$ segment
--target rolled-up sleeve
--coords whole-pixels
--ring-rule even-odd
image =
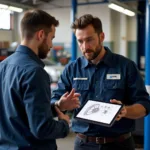
[[[46,72],[40,67],[38,67],[34,69],[34,70],[26,72],[24,74],[22,90],[24,93],[23,101],[27,115],[29,124],[29,127],[33,135],[37,138],[42,140],[45,139],[55,139],[64,137],[68,134],[69,130],[69,127],[66,121],[64,120],[57,121],[53,119],[53,116],[50,103],[49,102],[51,94],[50,93],[50,83],[49,78]]]

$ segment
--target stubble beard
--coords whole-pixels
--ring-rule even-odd
[[[38,50],[38,57],[41,59],[45,59],[46,58],[49,51],[49,49],[47,44],[43,42],[39,47]]]
[[[100,54],[102,50],[102,45],[100,44],[96,47],[96,51],[90,49],[86,51],[90,51],[92,54],[93,55],[89,56],[85,54],[83,55],[85,56],[87,60],[91,61],[97,58]]]

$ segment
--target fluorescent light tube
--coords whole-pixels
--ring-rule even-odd
[[[122,12],[124,11],[124,8],[115,4],[112,3],[108,5],[108,7],[117,11]]]
[[[8,5],[0,4],[0,9],[7,9],[8,7]]]
[[[0,4],[0,9],[7,9],[11,11],[20,12],[24,11],[22,10],[24,9],[12,6],[9,6],[4,4]]]
[[[9,6],[8,9],[12,11],[19,12],[23,12],[23,9],[21,8],[15,7],[13,6]]]
[[[136,14],[134,12],[128,9],[126,9],[123,7],[113,3],[111,3],[107,6],[110,8],[117,11],[125,14],[126,15],[130,16],[134,16]]]
[[[135,13],[134,12],[127,9],[126,9],[122,12],[125,14],[129,16],[135,16]]]

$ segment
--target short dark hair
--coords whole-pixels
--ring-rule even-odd
[[[86,27],[91,24],[94,28],[97,33],[99,33],[103,32],[102,26],[102,22],[101,21],[98,17],[94,17],[90,14],[86,14],[84,15],[79,18],[75,20],[71,26],[71,28],[75,30],[78,29],[82,29]]]
[[[42,29],[44,30],[47,35],[51,30],[50,29],[50,28],[53,24],[56,28],[59,24],[59,21],[54,18],[56,17],[54,17],[42,10],[36,9],[32,9],[34,10],[30,10],[26,11],[21,21],[21,28],[22,38],[24,38],[24,37],[28,39],[31,39],[33,37],[34,33]]]

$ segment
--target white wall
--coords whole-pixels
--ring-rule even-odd
[[[119,50],[119,47],[120,43],[119,45],[120,37],[120,13],[119,13],[116,11],[111,10],[111,21],[110,22],[112,31],[111,29],[111,40],[114,44],[114,51],[116,54]]]
[[[127,24],[128,22],[127,26],[128,28],[127,33],[128,41],[137,41],[137,17],[135,16],[133,17],[127,17],[127,21],[128,19]]]
[[[119,52],[120,48],[120,35],[122,25],[121,24],[121,14],[108,8],[108,4],[104,4],[90,5],[78,6],[77,11],[77,17],[79,17],[84,14],[89,13],[100,18],[102,22],[103,26],[103,30],[105,34],[105,42],[114,42],[114,50],[117,54]],[[47,5],[43,5],[41,8],[49,13],[54,16],[58,19],[60,23],[59,27],[57,27],[56,34],[55,38],[53,42],[56,43],[63,43],[69,45],[71,44],[72,38],[72,32],[70,27],[72,22],[71,21],[71,7],[63,8],[52,8]],[[136,17],[126,17],[126,28],[127,26],[126,32],[127,30],[126,37],[126,41],[136,41]],[[18,18],[18,22],[20,25],[20,21],[22,17],[22,14],[19,14]],[[20,31],[19,24],[17,30],[19,33]],[[61,3],[60,5],[65,2],[62,0],[59,2]],[[70,5],[70,4],[71,3],[67,4]],[[17,38],[20,39],[20,38],[21,37]]]
[[[111,23],[110,21],[111,27],[111,40],[114,41],[119,40],[118,38],[120,33],[120,29],[122,25],[120,21],[120,17],[122,14],[116,11],[112,10],[111,11]],[[136,18],[137,20],[136,16],[132,17],[130,17],[126,16],[126,20],[127,34],[126,32],[127,38],[126,36],[128,42],[129,41],[136,41],[137,39],[136,40],[137,36],[137,22]]]
[[[9,41],[11,44],[13,36],[13,35],[11,30],[0,30],[0,41]]]
[[[54,40],[54,42],[59,42],[70,43],[71,41],[71,34],[72,32],[70,27],[72,22],[71,21],[71,8],[59,8],[55,9],[49,10],[46,11],[57,18],[55,19],[58,19],[60,23],[60,25],[57,29],[56,32],[56,36]],[[100,4],[102,5],[97,5],[79,6],[78,9],[77,17],[78,17],[86,13],[89,13],[100,18],[102,21],[103,25],[103,29],[105,33],[106,37],[105,39],[106,41],[110,41],[110,10],[106,4]]]
[[[111,35],[110,30],[111,32],[110,16],[110,9],[109,9],[107,4],[99,4],[95,5],[79,6],[78,11],[78,16],[79,16],[83,15],[87,13],[92,14],[92,15],[97,17],[101,19],[103,27],[103,30],[105,34],[105,41],[110,41],[111,39]]]
[[[20,36],[18,31],[19,27],[19,23],[20,23],[18,18],[19,14],[20,13],[15,13],[14,16],[14,27],[12,41],[14,42],[18,41],[16,42],[20,42]]]
[[[14,13],[14,24],[13,25],[14,29],[10,30],[0,30],[0,41],[9,41],[10,45],[12,42],[19,41],[20,39],[20,37],[18,31],[18,25],[19,21],[18,20],[18,16],[19,14],[18,13]]]
[[[18,39],[19,43],[21,40],[21,33],[20,26],[21,20],[23,16],[23,13],[19,13],[21,14],[18,14],[18,18],[17,27]]]
[[[128,41],[136,41],[137,33],[137,29],[136,16],[132,17],[129,17],[116,11],[112,10],[111,11],[111,21],[110,23],[112,24],[111,29],[111,38],[114,43],[114,52],[119,53],[125,56],[129,55],[128,54],[127,51],[128,51],[127,47]]]

